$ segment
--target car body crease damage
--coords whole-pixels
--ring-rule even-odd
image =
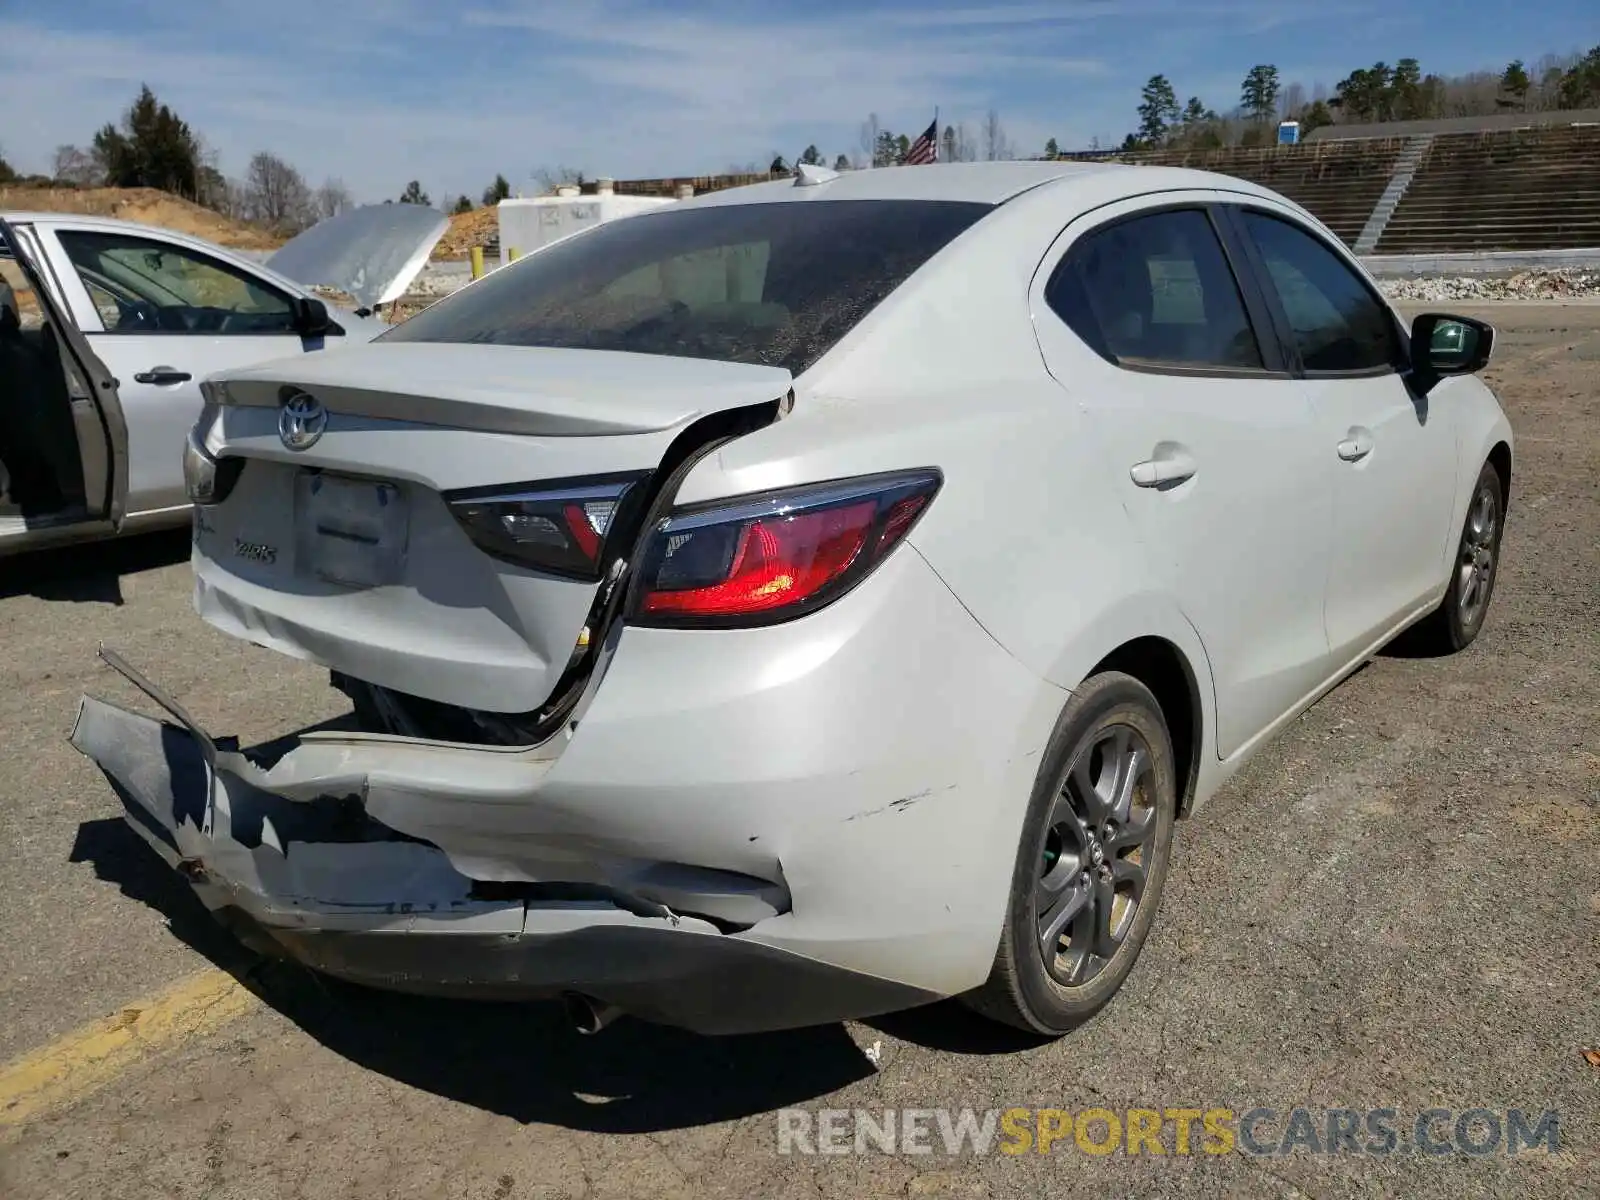
[[[257,748],[230,749],[209,734],[176,700],[110,649],[102,648],[101,658],[182,723],[182,729],[91,697],[82,698],[70,743],[98,763],[112,781],[142,836],[189,880],[212,894],[202,896],[210,907],[240,907],[257,915],[294,923],[297,909],[324,922],[329,915],[482,915],[508,906],[472,896],[474,881],[459,872],[443,849],[388,827],[371,815],[371,809],[405,802],[405,787],[375,787],[365,770],[341,777],[305,767],[304,760],[286,754],[265,768],[252,759]],[[184,770],[173,742],[187,742],[204,762],[206,804],[185,808],[178,776]],[[610,899],[625,911],[679,928],[686,917],[658,899],[610,888]],[[447,754],[450,748],[416,744],[409,750]],[[337,751],[339,743],[331,739],[310,749]],[[524,905],[517,900],[504,915],[513,917]],[[520,933],[520,920],[502,931]]]

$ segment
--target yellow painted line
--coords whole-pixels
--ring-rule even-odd
[[[186,1040],[213,1032],[249,1012],[259,1003],[254,995],[227,972],[208,968],[105,1018],[88,1024],[0,1068],[0,1128],[17,1125],[69,1105],[100,1089],[137,1063]]]

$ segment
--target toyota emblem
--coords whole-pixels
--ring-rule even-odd
[[[284,404],[279,415],[278,428],[280,439],[286,448],[295,451],[305,450],[314,444],[321,436],[327,424],[328,413],[316,399],[303,391],[290,397]]]

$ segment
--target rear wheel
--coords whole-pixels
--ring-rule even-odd
[[[964,1001],[989,1018],[1035,1033],[1059,1036],[1089,1018],[1109,1001],[1129,974],[1153,922],[1168,868],[1176,810],[1176,779],[1170,737],[1155,696],[1134,677],[1112,671],[1087,681],[1066,707],[1046,755],[1025,822],[1005,923],[990,980]]]
[[[1421,648],[1440,654],[1456,652],[1471,644],[1481,630],[1486,617],[1497,576],[1503,519],[1503,487],[1495,466],[1485,462],[1475,483],[1453,564],[1450,584],[1439,607],[1415,627],[1415,636]]]

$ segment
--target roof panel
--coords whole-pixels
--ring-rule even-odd
[[[829,199],[868,200],[874,199],[941,200],[998,204],[1037,185],[1057,179],[1086,176],[1128,169],[1120,164],[1038,161],[996,161],[874,168],[841,172],[837,178],[821,184],[799,188],[792,178],[705,193],[679,203],[702,206]]]

